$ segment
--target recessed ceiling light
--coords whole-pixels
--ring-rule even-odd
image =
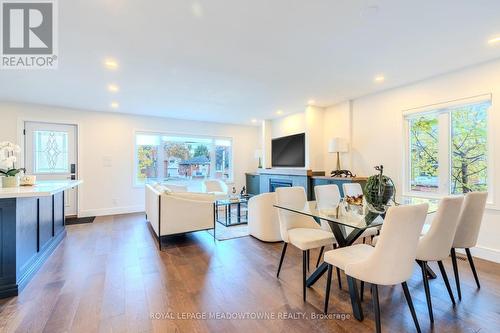
[[[257,122],[257,118],[256,120],[255,118],[251,120],[252,123],[256,123]]]
[[[489,40],[488,39],[488,44],[490,44],[491,45],[500,43],[500,37],[496,37],[494,38],[493,38]]]
[[[117,102],[113,102],[110,104],[111,108],[115,109],[119,108],[119,103]]]
[[[108,85],[108,89],[110,92],[114,92],[114,93],[119,91],[119,86],[115,84],[110,84]]]
[[[191,6],[191,11],[194,17],[198,18],[202,18],[204,14],[204,10],[202,6],[199,2],[193,2]]]
[[[277,110],[276,113],[278,115],[282,115],[283,114],[283,110]]]
[[[309,99],[311,100],[308,100],[308,105],[313,105],[317,102],[313,99]]]
[[[378,83],[383,82],[385,81],[385,77],[383,75],[379,75],[375,77],[374,80],[376,82],[380,82]]]
[[[113,59],[109,58],[104,61],[104,64],[107,69],[114,70],[118,69],[119,66],[117,61]]]

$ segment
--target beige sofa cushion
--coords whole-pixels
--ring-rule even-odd
[[[215,201],[215,196],[212,194],[205,193],[191,192],[172,192],[170,193],[165,193],[168,195],[173,197],[185,199],[190,200],[200,201],[213,202]]]

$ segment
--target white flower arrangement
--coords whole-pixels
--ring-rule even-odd
[[[17,159],[16,155],[20,153],[20,147],[17,145],[7,141],[3,141],[5,142],[0,142],[0,175],[3,175],[7,177],[13,177],[22,171],[26,171],[24,168],[16,169],[15,166]]]

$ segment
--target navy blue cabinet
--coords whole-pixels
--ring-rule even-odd
[[[342,184],[355,182],[360,183],[363,188],[366,183],[366,178],[362,177],[348,178],[335,178],[324,176],[324,172],[319,172],[309,175],[286,174],[261,172],[262,173],[246,173],[246,183],[247,193],[253,195],[269,192],[274,192],[277,187],[296,186],[300,186],[304,188],[307,194],[308,200],[315,200],[314,187],[319,185],[338,184],[341,195],[344,196],[342,186]]]
[[[64,203],[64,191],[50,196],[0,199],[0,298],[8,297],[17,295],[65,236]]]
[[[251,173],[246,173],[246,185],[247,193],[251,195],[256,195],[261,193],[260,188],[260,176],[259,174]]]
[[[2,199],[0,202],[0,255],[1,259],[0,264],[0,294],[12,295],[17,292],[16,279],[16,245],[15,241],[16,229],[15,217],[16,217],[16,199]]]

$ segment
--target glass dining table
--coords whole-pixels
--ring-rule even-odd
[[[344,207],[349,205],[344,204],[340,206],[332,207],[328,207],[328,205],[321,206],[315,201],[308,201],[304,206],[296,206],[284,204],[275,204],[274,207],[294,213],[311,217],[320,225],[322,220],[328,223],[334,235],[338,247],[344,247],[352,245],[363,233],[366,229],[376,227],[382,226],[385,218],[385,213],[364,212],[361,206],[353,206],[349,209]],[[353,313],[356,319],[363,320],[363,315],[358,296],[356,281],[347,275],[350,296],[353,309]],[[396,205],[409,205],[423,203],[429,203],[428,214],[432,213],[436,211],[439,202],[438,199],[431,199],[405,196],[396,201]],[[328,264],[324,262],[309,276],[306,282],[307,287],[311,287],[328,269]],[[431,278],[436,278],[435,273],[429,269],[428,273]]]

